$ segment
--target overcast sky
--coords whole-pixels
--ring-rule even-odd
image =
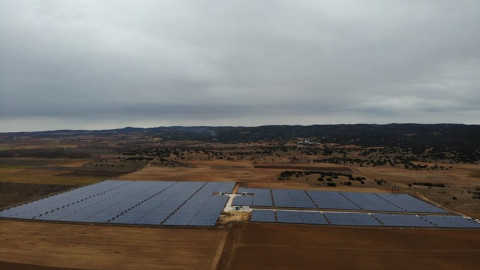
[[[251,1],[239,0],[218,1],[100,0],[0,0],[0,131],[21,131],[63,129],[105,129],[129,126],[142,127],[179,125],[233,125],[371,123],[461,123],[480,124],[480,0],[397,0],[332,1],[272,0]]]

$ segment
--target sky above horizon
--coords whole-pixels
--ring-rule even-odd
[[[105,129],[129,126],[146,127],[181,125],[188,126],[210,125],[251,126],[274,124],[411,123],[455,123],[480,124],[480,0],[404,0],[386,1],[382,0],[350,1],[342,0],[310,1],[298,0],[233,1],[81,0],[0,0],[0,132],[64,129]]]

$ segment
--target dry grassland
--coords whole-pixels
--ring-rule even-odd
[[[64,185],[81,185],[90,184],[102,180],[102,177],[88,176],[77,176],[65,175],[72,168],[78,167],[89,161],[87,160],[70,159],[32,158],[17,158],[15,159],[0,159],[0,182],[29,183],[45,184]]]

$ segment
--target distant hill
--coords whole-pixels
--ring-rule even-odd
[[[104,130],[65,130],[34,132],[0,133],[0,140],[4,142],[12,141],[19,137],[26,138],[60,138],[84,136],[104,137],[117,136],[135,136],[136,140],[143,137],[155,137],[160,138],[164,141],[198,141],[232,143],[267,141],[288,141],[304,139],[320,143],[334,143],[346,145],[352,144],[365,147],[394,147],[407,148],[414,152],[423,152],[431,148],[433,152],[445,154],[452,151],[461,155],[463,160],[480,160],[480,125],[446,124],[388,124],[384,125],[368,124],[355,124],[353,125],[320,125],[302,126],[276,125],[252,127],[232,127],[228,126],[220,127],[201,126],[191,127],[180,126],[148,128],[135,128],[129,127],[120,129]]]
[[[447,144],[468,145],[480,145],[480,125],[446,124],[388,124],[384,125],[366,124],[355,124],[353,125],[320,125],[302,126],[276,125],[252,127],[212,127],[206,126],[186,127],[182,126],[147,128],[135,128],[129,127],[120,129],[104,130],[65,130],[33,132],[0,133],[0,138],[5,138],[18,136],[45,137],[65,137],[87,135],[107,136],[123,134],[127,135],[132,134],[160,137],[166,140],[177,140],[215,141],[228,143],[262,141],[284,141],[302,138],[308,139],[323,143],[355,144],[362,146],[400,146],[404,147],[413,146],[435,146]]]

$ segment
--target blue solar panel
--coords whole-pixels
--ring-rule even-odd
[[[360,208],[338,192],[324,191],[307,191],[307,193],[317,205],[321,209],[333,209],[352,210],[356,210],[360,209]]]
[[[226,196],[216,196],[212,194],[215,192],[219,192],[219,188],[222,188],[223,183],[208,182],[181,206],[171,214],[171,216],[161,224],[166,225],[173,225],[196,226],[214,226],[228,199]]]
[[[291,211],[277,210],[276,215],[277,213],[277,222],[282,223],[289,223],[306,224],[310,224],[325,225],[329,223],[327,221],[324,217],[321,212],[303,211]]]
[[[252,188],[238,188],[237,193],[237,194],[248,193],[254,193],[254,189]]]
[[[217,191],[219,192],[230,193],[232,192],[235,185],[235,183],[233,182],[223,182],[217,187]]]
[[[302,190],[277,189],[272,189],[273,198],[275,206],[281,207],[302,208],[315,208],[315,205],[307,194]]]
[[[323,215],[319,212],[310,212],[306,211],[308,212],[299,212],[299,214],[301,218],[303,224],[309,224],[324,225],[328,224],[328,222]]]
[[[421,217],[431,223],[440,228],[480,228],[480,224],[477,221],[459,216],[440,216],[426,215],[422,215]]]
[[[257,206],[262,207],[260,206],[268,207],[273,206],[272,198],[271,194],[270,189],[254,189],[253,204],[253,206]]]
[[[0,212],[0,216],[15,218],[23,218],[32,219],[45,214],[71,205],[97,196],[101,196],[131,183],[130,181],[113,181],[106,181],[96,184],[87,186],[63,193],[22,205]],[[97,184],[99,188],[96,188]]]
[[[325,217],[329,220],[330,225],[349,226],[382,226],[375,218],[368,214],[364,213],[339,213],[333,212],[331,213],[324,213]]]
[[[373,214],[381,223],[388,227],[434,227],[433,225],[420,217],[416,215],[400,214]]]
[[[342,195],[349,200],[359,207],[364,210],[384,211],[395,212],[400,212],[404,211],[402,208],[398,207],[383,199],[373,193],[346,192],[341,192]]]
[[[409,212],[426,213],[446,213],[447,211],[426,202],[420,200],[407,194],[395,194],[381,193],[377,193],[376,195],[392,204],[397,206],[405,211]]]
[[[253,210],[252,212],[251,221],[254,222],[267,222],[274,223],[275,221],[275,215],[273,210]]]
[[[282,223],[295,223],[299,224],[302,223],[302,219],[298,211],[280,211],[280,210],[276,212],[277,216],[277,222]]]
[[[235,196],[235,197],[232,203],[233,206],[252,206],[253,204],[253,196]]]

